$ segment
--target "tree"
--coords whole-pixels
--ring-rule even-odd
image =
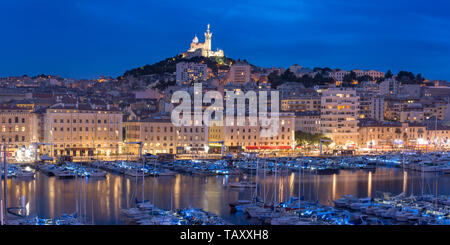
[[[292,81],[296,82],[297,81],[297,77],[295,75],[292,71],[289,70],[291,69],[287,69],[281,76],[281,79],[287,81]]]
[[[306,132],[300,131],[295,131],[295,139],[298,145],[305,146],[315,144],[320,144],[320,140],[322,139],[331,140],[322,134],[311,134]],[[323,142],[324,145],[328,145],[332,142]]]
[[[402,83],[405,84],[409,84],[414,83],[416,78],[415,77],[413,73],[406,71],[400,71],[397,75],[397,80]]]
[[[372,76],[366,75],[362,75],[364,76],[357,77],[358,82],[368,81],[372,81],[374,80]]]
[[[343,82],[342,85],[344,87],[353,87],[353,86],[352,82],[356,80],[357,78],[357,76],[355,72],[353,71],[352,70],[349,74],[345,75],[342,82]]]
[[[282,84],[282,81],[281,76],[280,76],[275,72],[273,72],[268,75],[268,82],[270,82],[273,89],[274,88],[275,88]]]
[[[393,75],[391,71],[392,70],[388,70],[386,74],[385,73],[385,78],[391,78]]]

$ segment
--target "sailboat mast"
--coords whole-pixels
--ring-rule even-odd
[[[267,162],[265,158],[264,159],[264,179],[263,190],[264,202],[264,206],[266,202],[266,176],[267,166]]]
[[[300,168],[301,170],[300,165],[299,163],[298,167],[299,171],[298,172],[298,203],[299,213],[300,211],[300,200],[301,196],[300,192],[301,188],[301,177],[300,173],[301,175]]]
[[[275,173],[274,188],[274,204],[277,203],[277,163],[275,160]]]
[[[7,182],[7,171],[8,167],[7,160],[7,144],[4,144],[4,164],[4,175],[3,180],[4,178],[4,183],[3,188],[4,186],[3,195],[4,195],[3,200],[3,209],[4,215],[3,213],[4,224],[6,224],[7,220]]]
[[[3,190],[3,178],[0,172],[0,223],[1,225],[5,224],[3,222],[3,192],[2,194]],[[2,146],[0,143],[0,154],[1,152],[1,146]],[[1,162],[1,153],[0,155],[0,164]],[[1,169],[0,167],[0,171],[1,173]]]
[[[255,191],[255,196],[256,194],[255,202],[256,204],[256,199],[258,196],[258,173],[259,157],[259,153],[257,156],[256,169],[256,173],[255,182],[256,186]]]

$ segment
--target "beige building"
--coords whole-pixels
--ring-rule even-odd
[[[129,121],[123,123],[125,128],[126,136],[126,142],[135,142],[142,141],[142,154],[148,153],[152,154],[165,153],[175,153],[176,149],[176,138],[177,136],[175,128],[170,120],[171,119],[147,119],[140,121]],[[126,152],[134,154],[138,154],[138,146],[129,144],[126,147]]]
[[[207,151],[208,141],[208,129],[206,125],[199,126],[195,126],[192,124],[194,126],[185,126],[177,127],[176,130],[177,137],[176,141],[177,147],[177,154],[184,153],[204,153]]]
[[[420,104],[418,99],[399,98],[395,97],[389,97],[384,99],[384,118],[387,120],[393,121],[406,122],[423,121],[423,113],[420,116],[420,112],[424,112],[423,111],[421,102]]]
[[[320,133],[320,112],[318,111],[307,111],[305,112],[296,112],[295,115],[295,131],[300,131],[305,132],[311,134],[315,134]]]
[[[449,106],[450,105],[444,102],[435,102],[433,103],[427,104],[423,104],[423,116],[425,120],[427,120],[433,117],[437,117],[438,120],[445,120],[445,114]]]
[[[327,137],[331,138],[336,148],[352,148],[357,144],[358,138],[358,116],[359,98],[356,94],[355,89],[347,88],[330,88],[322,92],[321,105],[321,116],[320,120],[322,133]]]
[[[428,126],[426,134],[427,134],[426,139],[428,143],[429,144],[434,147],[438,149],[449,149],[450,147],[450,126],[438,125],[430,125]]]
[[[242,149],[245,151],[258,150],[268,150],[272,151],[281,150],[290,150],[295,144],[295,114],[288,112],[280,112],[279,117],[279,126],[275,135],[268,137],[262,137],[261,132],[262,127],[258,123],[255,127],[250,125],[248,118],[247,117],[243,126],[237,126],[236,120],[233,125],[225,127],[225,145],[227,148]]]
[[[281,101],[281,109],[284,111],[302,112],[307,111],[320,111],[321,105],[321,98],[318,96],[297,96],[299,97],[294,97],[283,99]]]
[[[8,157],[11,157],[10,161],[19,161],[17,162],[34,160],[34,148],[33,143],[39,141],[39,132],[38,128],[39,122],[39,116],[30,109],[15,107],[7,105],[0,105],[0,130],[1,140],[0,144],[7,144]]]
[[[124,122],[124,126],[126,131],[126,142],[135,142],[140,141],[142,142],[143,154],[148,153],[152,154],[167,153],[176,154],[199,152],[205,152],[208,139],[208,132],[206,126],[185,126],[177,127],[173,125],[170,119],[164,119],[160,118],[156,119],[152,118],[139,121],[132,121]],[[132,154],[138,154],[138,145],[133,146],[129,145],[126,149]]]
[[[371,70],[365,71],[357,69],[353,69],[355,70],[351,70],[356,74],[357,77],[367,76],[366,75],[371,77],[374,79],[381,78],[385,76],[384,72],[374,71],[376,70]],[[330,72],[330,77],[331,77],[337,81],[343,81],[344,77],[349,74],[351,73],[351,71],[339,70],[334,70]]]
[[[359,146],[362,148],[393,150],[407,147],[411,148],[420,147],[424,147],[425,139],[427,135],[426,127],[424,124],[412,123],[386,122],[372,121],[369,121],[360,123],[358,133],[359,131]]]
[[[50,152],[50,156],[68,155],[80,158],[92,156],[110,157],[122,153],[122,112],[114,108],[94,108],[89,104],[72,105],[64,104],[56,104],[46,109],[43,117],[44,127],[44,142],[54,144],[43,148]]]

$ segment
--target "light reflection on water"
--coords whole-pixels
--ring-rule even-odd
[[[146,178],[142,189],[142,179],[130,178],[112,174],[108,174],[106,178],[98,180],[88,179],[59,179],[38,173],[37,180],[28,180],[8,179],[8,197],[9,207],[20,207],[21,197],[28,206],[30,214],[35,214],[37,210],[40,217],[53,218],[62,214],[77,212],[85,216],[88,222],[94,220],[94,224],[123,224],[124,222],[120,214],[120,209],[133,207],[136,199],[153,201],[159,208],[172,209],[192,207],[201,208],[221,216],[234,223],[246,224],[247,220],[243,217],[230,214],[228,203],[244,199],[249,199],[255,190],[226,188],[228,183],[239,180],[239,177],[227,176],[197,177],[178,174],[174,177]],[[443,175],[435,173],[404,172],[400,169],[386,168],[379,168],[374,173],[362,170],[352,171],[348,170],[342,171],[338,174],[328,175],[300,174],[302,181],[298,182],[299,177],[298,173],[291,173],[278,176],[276,181],[277,187],[275,192],[274,186],[275,182],[274,175],[266,175],[265,189],[262,173],[258,177],[258,193],[261,198],[265,197],[268,202],[273,200],[284,201],[288,200],[290,196],[299,196],[298,188],[305,200],[318,201],[323,204],[332,205],[332,201],[337,199],[346,194],[360,197],[375,196],[379,191],[397,194],[404,192],[408,195],[412,193],[419,194],[450,194],[450,175]]]

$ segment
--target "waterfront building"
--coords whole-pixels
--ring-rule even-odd
[[[385,122],[370,120],[361,120],[359,124],[359,130],[358,128],[359,136],[358,143],[361,148],[366,148],[376,150],[387,150],[398,149],[403,146],[404,138],[404,134],[403,128],[401,123],[397,122]]]
[[[165,153],[175,153],[176,149],[176,144],[177,134],[174,126],[169,118],[149,118],[139,121],[128,121],[123,123],[125,128],[126,136],[126,142],[142,142],[142,154],[148,153],[152,154]],[[135,155],[139,154],[138,153],[138,145],[128,145],[126,151]]]
[[[176,148],[176,153],[179,154],[202,153],[206,153],[208,150],[207,145],[208,147],[208,129],[207,125],[201,125],[201,121],[198,127],[195,125],[193,119],[190,126],[184,126],[176,127],[176,133],[177,137],[176,142],[177,147]]]
[[[78,158],[97,156],[104,157],[116,156],[122,153],[122,112],[116,108],[109,107],[109,105],[102,107],[100,105],[94,106],[90,104],[69,104],[59,103],[44,109],[43,115],[44,135],[43,139],[45,143],[50,143],[54,145],[44,147],[46,152],[50,152],[50,156],[55,156],[66,155]]]
[[[321,104],[321,116],[320,120],[321,126],[321,132],[327,137],[331,138],[337,148],[352,148],[357,144],[358,138],[358,120],[359,116],[358,113],[359,99],[356,93],[356,90],[351,88],[331,88],[322,91]]]
[[[225,147],[248,151],[255,151],[259,150],[272,151],[283,151],[292,149],[295,144],[295,114],[290,112],[279,112],[279,126],[275,135],[268,137],[261,135],[261,129],[267,129],[267,127],[263,127],[259,122],[254,126],[249,123],[248,119],[247,117],[243,126],[237,125],[236,119],[231,126],[226,126],[225,131]]]
[[[296,112],[295,115],[295,131],[300,131],[305,132],[311,134],[315,134],[320,133],[320,111],[306,111],[302,112]]]
[[[33,110],[28,108],[24,108],[8,105],[0,105],[0,130],[1,140],[0,144],[4,145],[7,144],[7,155],[12,158],[11,160],[20,162],[34,160],[31,155],[34,155],[34,149],[33,142],[39,142],[39,115],[33,112]]]
[[[138,121],[135,120],[124,122],[124,125],[126,133],[126,142],[134,142],[141,141],[143,145],[142,148],[144,153],[156,154],[163,153],[179,154],[192,153],[205,153],[208,139],[208,132],[206,126],[185,126],[177,127],[173,125],[170,118],[154,117]],[[138,154],[138,147],[137,145],[133,147],[129,147],[129,151],[133,154]]]
[[[370,120],[362,120],[359,124],[359,140],[358,140],[360,148],[367,148],[375,150],[396,150],[404,148],[425,148],[427,131],[425,124],[415,123],[385,122]]]
[[[426,135],[426,139],[428,144],[436,149],[449,149],[450,147],[450,126],[447,126],[440,123],[435,122],[431,122],[435,120],[431,120],[430,119],[431,123],[427,124]]]

